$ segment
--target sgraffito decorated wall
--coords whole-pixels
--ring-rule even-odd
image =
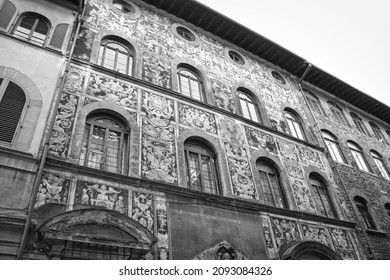
[[[319,143],[318,133],[313,133],[308,124],[312,119],[307,113],[300,92],[292,79],[284,75],[284,83],[274,78],[270,66],[247,55],[243,55],[244,65],[237,64],[226,54],[229,49],[214,38],[195,31],[195,41],[189,44],[174,32],[179,20],[161,15],[153,10],[134,3],[135,13],[130,16],[119,15],[108,0],[89,0],[87,8],[86,19],[76,45],[75,56],[83,62],[73,63],[67,75],[50,144],[50,157],[74,164],[80,164],[80,147],[84,133],[85,121],[94,103],[97,110],[130,116],[134,125],[130,130],[130,138],[137,138],[127,155],[135,166],[123,175],[143,179],[183,188],[187,187],[181,174],[185,174],[184,157],[183,144],[178,141],[183,135],[211,139],[218,154],[219,166],[223,184],[222,196],[241,199],[260,204],[266,204],[265,190],[260,181],[257,159],[268,158],[277,165],[283,189],[287,197],[287,208],[310,215],[323,216],[309,179],[312,174],[319,174],[324,180],[338,220],[349,222],[355,221],[352,207],[338,177],[334,177],[332,167]],[[88,176],[84,178],[58,180],[57,187],[62,189],[60,199],[52,200],[44,198],[53,190],[43,190],[36,202],[49,201],[66,205],[67,210],[88,207],[104,207],[128,216],[141,224],[158,238],[158,244],[152,253],[155,259],[172,258],[170,242],[184,232],[181,224],[177,219],[169,220],[169,209],[164,197],[156,195],[141,186],[119,186],[109,178],[104,183],[93,182]],[[251,225],[265,246],[260,256],[251,252],[249,256],[278,259],[280,247],[291,242],[306,241],[316,241],[332,249],[345,259],[365,259],[366,255],[356,234],[350,229],[288,217],[263,215],[261,220]],[[138,81],[95,66],[102,38],[109,35],[118,36],[132,43],[135,50],[133,76],[143,80]],[[207,104],[201,104],[177,93],[177,68],[181,63],[193,65],[204,77]],[[240,112],[236,90],[241,85],[248,85],[264,108],[269,127],[259,126],[238,116]],[[283,110],[287,107],[293,109],[300,115],[309,144],[289,138]],[[190,254],[183,251],[184,245],[177,243],[177,257],[195,258],[196,254],[209,256],[208,250],[215,251],[213,242],[202,239],[203,248],[198,248]],[[237,248],[244,257],[248,255],[243,244]],[[228,233],[235,230],[235,220],[226,230]],[[172,232],[168,236],[168,219]],[[200,229],[208,226],[205,220]],[[225,240],[230,247],[232,240]],[[180,213],[179,206],[174,215]]]

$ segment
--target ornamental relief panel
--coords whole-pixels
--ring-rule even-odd
[[[299,241],[302,239],[299,232],[297,223],[298,222],[285,219],[273,217],[270,217],[270,219],[274,236],[278,251],[282,245],[287,244],[293,241]]]
[[[229,142],[241,146],[245,144],[244,134],[240,125],[233,120],[229,118],[221,118],[220,121],[221,132],[222,138],[223,138]]]
[[[275,247],[272,240],[273,235],[272,233],[269,219],[266,217],[261,217],[261,220],[264,237],[265,242],[269,259],[272,260],[278,259],[278,251]]]
[[[51,203],[66,205],[68,201],[70,188],[71,180],[59,175],[47,174],[42,174],[41,180],[35,202],[34,207],[35,210],[39,208],[44,205]]]
[[[94,97],[105,101],[114,103],[121,106],[125,108],[137,109],[137,98],[138,94],[137,92],[137,88],[128,83],[118,80],[114,78],[103,76],[96,73],[92,73],[88,83],[87,94]]]
[[[216,134],[217,132],[217,128],[216,124],[215,115],[199,109],[186,105],[179,103],[179,119],[180,123],[185,125],[211,133]]]
[[[277,151],[276,142],[273,136],[262,131],[245,126],[244,125],[245,133],[246,137],[248,141],[248,144],[259,149],[264,149],[271,153],[275,154],[279,153]]]
[[[333,228],[329,228],[331,239],[335,248],[335,251],[345,260],[355,260],[356,256],[353,248],[346,231],[341,229]]]
[[[317,226],[316,225],[306,224],[301,224],[302,231],[303,235],[303,240],[308,241],[315,241],[327,246],[331,248],[331,243],[328,236],[326,232],[326,228]]]
[[[94,184],[84,181],[78,181],[75,192],[74,209],[86,208],[92,208],[96,207],[105,208],[109,210],[113,210],[125,215],[128,215],[128,191],[103,184]]]
[[[146,228],[152,233],[154,233],[154,206],[153,195],[144,193],[137,192],[133,191],[132,194],[132,206],[131,217],[142,225]]]
[[[230,143],[224,143],[226,151],[228,162],[228,166],[232,184],[233,189],[233,193],[235,196],[250,199],[257,199],[257,195],[249,163],[247,152],[245,148],[231,145]]]
[[[321,171],[326,172],[324,164],[322,163],[320,154],[317,152],[300,145],[296,145],[298,154],[301,162],[303,166],[315,166],[321,170]]]
[[[168,260],[170,252],[169,251],[168,227],[167,204],[165,198],[156,197],[156,209],[157,233],[158,241],[157,248],[158,246],[158,251],[157,255],[159,260]]]
[[[62,158],[64,159],[68,157],[69,151],[69,147],[72,134],[72,130],[73,130],[76,112],[79,100],[79,96],[68,94],[64,92],[61,96],[59,104],[55,121],[51,135],[49,148],[49,152],[53,157]]]
[[[65,80],[64,87],[64,91],[71,93],[82,93],[83,91],[84,84],[86,73],[83,69],[75,68],[76,67],[71,67],[68,72]]]

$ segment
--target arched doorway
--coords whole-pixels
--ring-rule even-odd
[[[312,241],[307,241],[303,242],[292,242],[281,247],[279,253],[280,259],[285,260],[340,260],[342,259],[338,254],[328,247],[320,243]]]
[[[38,244],[37,248],[40,253],[43,253],[52,259],[143,259],[151,251],[153,244],[157,242],[157,238],[144,227],[133,219],[127,216],[114,211],[103,209],[80,209],[59,214],[43,223],[38,227],[37,234]]]

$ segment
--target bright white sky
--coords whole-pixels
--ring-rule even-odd
[[[207,6],[225,15],[300,56],[323,70],[365,93],[390,106],[390,0],[197,0]]]

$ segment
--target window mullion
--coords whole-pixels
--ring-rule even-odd
[[[101,66],[104,66],[105,62],[105,58],[106,54],[107,45],[106,43],[103,47],[103,51],[101,63]]]
[[[206,191],[203,189],[205,188],[203,180],[204,177],[203,172],[202,156],[199,152],[197,155],[198,156],[199,168],[199,179],[200,187],[202,191]]]
[[[109,133],[109,129],[107,128],[105,128],[105,135],[103,141],[103,150],[102,169],[105,170],[106,170],[106,163],[108,146],[107,144],[109,137],[108,138]]]
[[[121,141],[120,145],[120,149],[118,153],[117,165],[118,163],[117,172],[119,169],[121,175],[122,173],[123,175],[123,167],[126,165],[121,163],[123,163],[125,158],[124,151],[124,134],[122,131],[121,134],[120,141]],[[128,174],[124,174],[125,175],[127,175]]]
[[[114,64],[114,69],[112,70],[117,71],[119,71],[118,66],[117,68],[118,56],[119,56],[118,53],[118,49],[115,49]]]
[[[188,188],[191,189],[192,189],[191,184],[191,175],[190,158],[189,151],[187,150],[185,150],[186,159],[187,167],[188,184]]]
[[[90,124],[89,136],[88,137],[87,144],[87,148],[86,152],[84,165],[87,166],[89,166],[89,158],[91,146],[92,137],[94,128],[94,124]]]
[[[270,190],[272,197],[274,206],[278,206],[276,204],[276,198],[273,188],[273,186],[269,177],[269,173],[267,172],[264,173],[267,175],[267,179]]]
[[[32,37],[39,22],[39,18],[36,18],[33,25],[31,29],[28,37],[27,40],[30,41]]]
[[[192,92],[191,78],[188,76],[187,77],[189,88],[189,93],[191,98],[193,98],[192,94],[193,90]]]

